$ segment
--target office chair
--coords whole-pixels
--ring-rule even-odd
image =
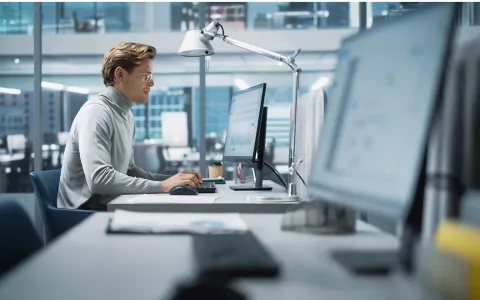
[[[25,211],[22,209],[20,205],[12,201],[7,201],[0,203],[0,244],[2,245],[0,248],[0,278],[28,257],[43,247],[43,245],[33,225]]]
[[[171,161],[167,160],[164,154],[164,149],[168,151],[169,147],[167,146],[159,145],[157,148],[157,154],[159,162],[159,169],[158,173],[163,174],[174,174],[178,172],[178,167],[174,166]]]
[[[2,138],[1,136],[0,143],[0,148],[2,151],[3,152],[8,152],[7,143],[6,136],[5,134]]]
[[[45,221],[45,231],[47,243],[56,238],[84,220],[94,212],[87,210],[71,209],[57,208],[56,204],[59,186],[61,170],[59,169],[53,170],[34,172],[30,173],[30,178],[33,184],[36,197],[39,202]]]
[[[10,163],[11,171],[7,176],[8,185],[7,192],[22,192],[26,193],[31,192],[31,184],[29,178],[30,169],[31,161],[32,148],[31,143],[27,143],[24,149],[24,156],[21,160]]]

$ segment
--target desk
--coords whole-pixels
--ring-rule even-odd
[[[5,164],[10,163],[14,161],[22,160],[24,158],[24,154],[22,153],[18,153],[16,154],[11,154],[13,155],[7,154],[0,154],[0,164]]]
[[[218,196],[214,203],[205,204],[167,203],[157,202],[159,203],[138,203],[132,204],[127,202],[131,199],[140,195],[124,195],[116,198],[107,205],[108,212],[117,209],[122,209],[132,211],[157,212],[181,212],[204,213],[223,213],[227,212],[250,213],[284,213],[290,207],[295,204],[294,202],[286,203],[277,202],[265,203],[251,203],[246,201],[246,196],[249,195],[280,193],[287,195],[285,189],[272,181],[267,180],[263,183],[273,187],[272,191],[234,191],[229,188],[229,185],[234,185],[233,181],[227,181],[227,184],[217,184],[217,193],[213,194],[202,194],[205,195],[214,195]],[[193,196],[186,196],[190,200]],[[179,196],[174,197],[179,198]]]
[[[177,282],[193,275],[194,265],[191,237],[187,235],[106,235],[105,230],[107,222],[112,213],[97,213],[80,224],[5,277],[0,283],[0,299],[16,300],[21,299],[51,300],[56,299],[82,300],[107,299],[132,299],[153,300],[166,299]],[[396,291],[392,290],[391,277],[358,277],[350,274],[330,258],[331,249],[345,248],[352,249],[393,249],[398,246],[395,238],[380,232],[372,226],[358,221],[358,234],[347,236],[323,236],[285,232],[280,231],[281,215],[263,214],[242,214],[241,216],[275,258],[282,263],[282,278],[271,280],[241,280],[236,283],[239,289],[248,294],[249,299],[273,299],[277,300],[310,299],[384,300],[396,298]]]

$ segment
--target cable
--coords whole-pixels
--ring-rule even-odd
[[[222,31],[222,36],[225,37],[224,29],[222,25],[219,23],[217,24],[221,27]]]
[[[283,184],[285,188],[287,188],[287,184],[279,172],[269,163],[265,161],[264,160],[264,165],[265,165],[271,169],[277,176]]]
[[[302,177],[298,172],[298,170],[296,173],[297,175],[305,186],[308,187],[308,186],[305,181]]]

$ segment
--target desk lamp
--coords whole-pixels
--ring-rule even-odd
[[[301,49],[297,49],[292,56],[286,56],[245,43],[231,38],[225,35],[223,26],[218,21],[214,21],[201,30],[189,30],[186,34],[178,52],[180,56],[193,57],[210,56],[216,53],[210,42],[216,37],[221,38],[224,42],[273,59],[284,63],[292,69],[293,73],[293,87],[291,117],[289,154],[288,196],[293,200],[299,200],[296,189],[295,180],[298,166],[303,160],[295,161],[295,142],[296,120],[297,105],[299,89],[299,76],[301,69],[295,63],[295,57],[300,53]],[[221,35],[217,32],[221,28]]]

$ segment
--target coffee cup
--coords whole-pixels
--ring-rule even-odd
[[[212,178],[222,177],[223,175],[223,166],[221,162],[213,162],[208,165],[209,172],[209,177]]]

